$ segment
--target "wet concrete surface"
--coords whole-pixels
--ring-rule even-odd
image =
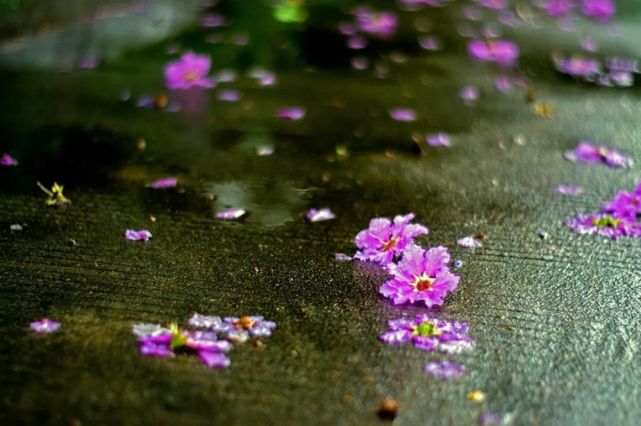
[[[521,68],[539,92],[539,99],[556,107],[552,119],[536,116],[521,89],[499,94],[492,85],[497,70],[470,62],[444,15],[435,20],[438,34],[454,43],[432,54],[411,48],[409,35],[374,53],[389,71],[385,79],[350,69],[347,48],[330,60],[308,60],[297,48],[300,39],[322,51],[333,35],[310,18],[309,26],[276,28],[272,40],[253,39],[247,47],[203,42],[206,34],[231,30],[198,30],[104,62],[98,68],[64,73],[4,70],[0,76],[0,147],[21,161],[17,168],[0,168],[0,419],[10,424],[376,424],[378,403],[387,396],[401,403],[395,425],[475,425],[481,412],[510,412],[513,424],[634,424],[641,413],[639,358],[641,290],[639,240],[611,240],[573,234],[561,224],[573,214],[593,212],[620,188],[633,188],[639,176],[638,165],[626,171],[568,163],[562,155],[582,138],[608,142],[641,161],[639,89],[591,87],[556,75],[549,60],[550,47],[570,49],[580,36],[554,28],[509,33],[522,47]],[[387,275],[373,266],[335,262],[335,252],[353,253],[353,236],[375,216],[389,216],[412,211],[432,232],[420,242],[427,246],[446,245],[462,263],[460,287],[436,314],[469,322],[476,343],[472,352],[450,358],[466,364],[469,374],[445,383],[423,375],[425,361],[439,358],[408,347],[385,347],[377,339],[388,319],[425,311],[419,307],[395,307],[377,294]],[[277,322],[276,332],[261,348],[248,345],[233,348],[231,367],[223,371],[208,370],[191,357],[163,360],[139,358],[131,328],[135,322],[184,322],[192,312],[223,315],[260,314]],[[240,72],[237,82],[220,85],[242,91],[240,103],[217,102],[214,90],[168,94],[184,106],[180,112],[135,107],[137,96],[162,92],[162,66],[172,57],[164,52],[174,42],[213,55],[215,72],[226,67]],[[639,57],[636,16],[627,13],[619,21],[626,34],[614,40],[595,24],[581,30],[602,39],[604,52]],[[411,135],[448,131],[453,139],[453,148],[412,150]],[[48,209],[36,182],[48,184],[62,182],[71,205]],[[264,89],[243,74],[253,65],[268,66],[278,74],[278,85]],[[28,331],[28,323],[44,315],[62,321],[61,332],[41,337]],[[327,206],[337,212],[337,220],[312,225],[302,218],[307,208]],[[232,224],[214,219],[214,212],[229,206],[248,208],[250,216]],[[308,112],[302,121],[284,122],[273,117],[277,107],[303,105]],[[386,110],[398,105],[415,108],[420,119],[412,124],[391,121]],[[471,252],[455,245],[457,237],[485,232],[484,247]],[[481,88],[481,99],[468,107],[457,97],[460,87],[472,84]],[[148,228],[154,236],[144,244],[123,241],[126,228]],[[178,176],[179,187],[158,192],[144,186],[152,179]],[[568,183],[583,186],[587,193],[574,199],[554,193],[555,186]],[[474,388],[486,392],[486,402],[477,405],[465,397]],[[273,156],[257,157],[255,148],[266,143],[275,147]],[[405,52],[407,63],[390,61],[390,51]],[[274,47],[278,45],[267,64],[252,61]],[[23,231],[10,231],[11,224],[22,224]],[[123,90],[131,93],[130,100],[121,100]]]

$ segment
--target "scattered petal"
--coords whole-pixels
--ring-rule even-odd
[[[4,153],[0,159],[0,166],[17,166],[19,162],[8,154]]]
[[[211,67],[211,58],[207,55],[199,55],[192,52],[185,52],[179,60],[170,62],[166,65],[164,70],[166,87],[170,89],[210,88],[214,87],[215,83],[211,78],[207,77]]]
[[[235,220],[240,218],[246,215],[247,213],[245,210],[237,208],[231,208],[229,209],[217,212],[215,216],[217,219],[228,220]]]
[[[127,240],[134,241],[148,241],[152,236],[151,232],[147,230],[140,230],[136,231],[136,230],[127,229],[125,232],[125,237]]]
[[[176,186],[178,182],[177,178],[172,177],[168,177],[166,178],[162,178],[154,181],[148,186],[154,189],[161,189],[172,188]]]
[[[330,220],[335,219],[336,215],[328,208],[324,208],[320,209],[310,209],[306,214],[306,218],[311,222],[318,222]]]
[[[578,196],[584,193],[584,189],[578,186],[572,185],[560,185],[555,188],[556,192],[563,195],[572,196]]]
[[[467,248],[473,249],[482,247],[482,242],[474,237],[470,236],[466,236],[459,239],[457,239],[457,244],[460,246]]]
[[[202,363],[206,366],[210,368],[225,368],[230,366],[231,361],[226,355],[222,353],[205,351],[198,352],[198,356]]]
[[[43,319],[30,323],[30,329],[37,333],[42,334],[46,334],[56,332],[61,326],[60,322],[55,321],[47,318],[43,318]]]
[[[426,136],[426,141],[429,146],[436,147],[448,147],[452,146],[450,136],[446,133],[442,132]]]
[[[393,120],[405,122],[415,121],[417,119],[415,111],[413,109],[402,107],[398,107],[390,110],[389,113],[390,116]]]
[[[302,119],[305,115],[305,109],[301,107],[286,107],[278,110],[276,116],[281,119],[295,121]]]
[[[343,253],[335,253],[335,260],[340,262],[344,262],[353,260],[354,259],[350,256]]]
[[[425,373],[429,375],[438,379],[445,380],[456,378],[466,373],[467,369],[462,365],[454,362],[446,361],[437,361],[435,362],[428,362],[425,366]]]

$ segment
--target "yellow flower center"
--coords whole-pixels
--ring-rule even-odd
[[[425,273],[424,272],[421,276],[417,276],[412,284],[415,289],[420,292],[429,290],[431,289],[433,284],[436,280],[435,278],[430,277]]]
[[[192,70],[185,72],[185,77],[186,81],[190,82],[194,82],[198,80],[199,78],[199,73],[193,70]]]
[[[392,249],[397,245],[399,241],[398,238],[394,237],[385,243],[383,247],[383,251],[388,251]]]

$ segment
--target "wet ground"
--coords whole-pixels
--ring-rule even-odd
[[[615,145],[641,162],[639,87],[607,88],[580,83],[554,72],[549,53],[579,51],[579,37],[588,34],[601,43],[601,54],[639,56],[639,16],[633,5],[623,4],[615,21],[622,33],[613,35],[607,26],[581,22],[576,33],[563,31],[552,21],[541,20],[541,27],[505,31],[521,48],[520,69],[538,94],[537,100],[555,107],[551,119],[535,114],[523,88],[497,92],[493,80],[501,71],[470,61],[456,28],[459,6],[401,13],[401,30],[391,42],[375,42],[358,54],[346,48],[336,28],[349,9],[328,1],[311,3],[303,23],[283,23],[272,19],[272,9],[262,2],[251,10],[234,1],[224,1],[215,9],[234,20],[225,28],[174,27],[175,35],[141,47],[125,39],[118,50],[106,49],[96,69],[78,69],[73,62],[102,51],[75,48],[30,67],[27,59],[43,49],[41,41],[27,38],[19,49],[1,50],[4,66],[0,79],[0,149],[19,160],[19,167],[0,168],[0,420],[13,424],[376,424],[378,403],[387,396],[401,403],[395,424],[476,424],[481,412],[509,413],[513,424],[634,424],[641,413],[639,355],[640,249],[638,239],[611,240],[574,234],[562,225],[566,217],[594,211],[620,188],[633,188],[639,176],[638,166],[625,170],[573,164],[562,158],[583,137]],[[451,358],[466,364],[469,374],[453,381],[439,381],[422,374],[424,362],[437,357],[406,347],[384,346],[377,339],[387,320],[425,309],[392,305],[377,294],[387,275],[371,265],[336,262],[335,252],[353,253],[355,235],[372,217],[411,212],[432,231],[423,244],[449,246],[455,259],[463,260],[460,287],[437,314],[469,322],[476,344],[472,352]],[[261,348],[246,344],[233,349],[231,368],[210,371],[189,356],[169,360],[140,358],[130,329],[135,322],[182,322],[193,312],[222,315],[261,314],[278,323],[275,333]],[[177,56],[166,51],[190,49],[213,56],[213,73],[233,69],[239,77],[212,90],[168,91],[163,86],[162,66]],[[62,183],[72,204],[48,209],[37,183]],[[447,131],[454,142],[452,148],[415,147],[411,136]],[[63,323],[60,332],[40,337],[27,330],[30,322],[45,315]],[[442,39],[443,51],[426,52],[417,45],[417,22]],[[139,96],[163,94],[181,110],[136,107]],[[256,65],[276,72],[278,84],[264,88],[246,74]],[[308,208],[328,206],[337,214],[336,220],[311,224],[303,218]],[[398,106],[415,108],[419,120],[407,123],[390,120],[387,109]],[[484,247],[473,252],[455,245],[457,237],[485,232]],[[240,222],[215,220],[216,210],[241,206],[251,214]],[[307,115],[300,122],[275,119],[278,107],[305,106]],[[148,228],[154,236],[147,244],[124,241],[126,228]],[[474,105],[465,105],[457,95],[464,85],[478,85],[482,94]],[[151,180],[176,175],[179,187],[161,191],[145,187]],[[585,194],[575,198],[554,193],[555,186],[568,183],[585,187]],[[238,103],[222,103],[215,96],[221,88],[236,88],[243,95]],[[371,61],[367,70],[355,71],[349,61],[360,54]],[[471,403],[465,395],[478,388],[487,394],[484,404]],[[273,156],[257,156],[256,148],[274,146]],[[72,29],[61,40],[87,36]],[[100,45],[100,30],[86,45]]]

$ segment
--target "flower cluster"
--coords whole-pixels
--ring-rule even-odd
[[[379,290],[382,295],[393,300],[394,304],[422,302],[429,308],[441,306],[446,296],[457,288],[460,278],[449,271],[450,256],[447,248],[442,246],[436,247],[426,250],[414,243],[415,238],[428,234],[429,230],[424,225],[409,223],[415,218],[412,213],[405,215],[398,215],[392,221],[386,218],[375,218],[370,221],[369,228],[358,233],[355,240],[358,250],[354,256],[355,260],[374,262],[383,266],[391,275],[390,279],[383,284]]]
[[[615,239],[621,237],[641,237],[641,181],[634,191],[621,191],[616,194],[614,198],[602,206],[601,212],[587,215],[579,215],[566,221],[566,225],[571,228],[574,232],[581,234],[595,234]]]
[[[276,325],[273,321],[266,321],[262,316],[249,316],[222,318],[215,316],[206,316],[195,313],[188,321],[192,329],[180,329],[177,324],[171,324],[167,329],[158,324],[137,324],[133,326],[133,332],[137,337],[140,355],[146,357],[155,357],[168,358],[183,353],[196,355],[203,364],[211,368],[226,368],[232,363],[227,354],[235,344],[246,342],[251,338],[269,337]]]

